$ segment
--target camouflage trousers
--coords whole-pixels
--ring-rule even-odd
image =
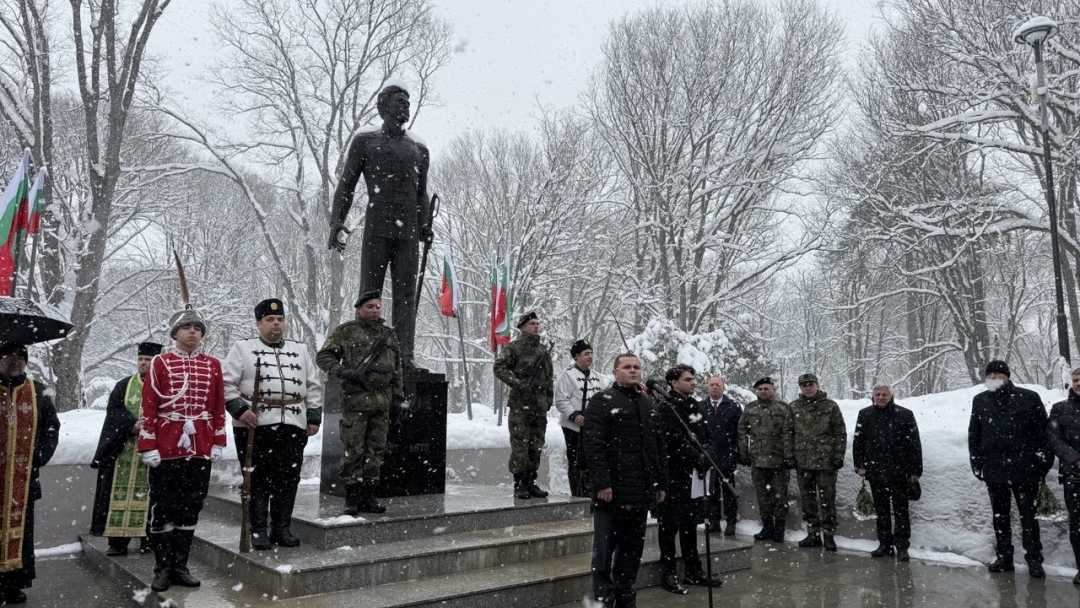
[[[788,510],[788,488],[790,476],[789,471],[783,468],[775,468],[753,467],[751,472],[760,514],[764,522],[766,518],[783,523],[786,518]]]
[[[810,535],[815,535],[822,532],[826,535],[833,535],[838,527],[835,499],[836,492],[837,474],[836,470],[819,470],[799,469],[797,478],[801,499],[803,519],[807,526],[807,530]]]
[[[521,408],[510,408],[508,418],[508,426],[510,434],[511,454],[509,465],[510,472],[515,475],[522,473],[537,471],[540,465],[541,452],[544,446],[547,423],[547,416],[545,412]]]
[[[389,411],[355,412],[343,412],[340,424],[340,437],[345,447],[341,465],[340,478],[343,484],[347,486],[359,483],[363,480],[378,480],[386,448],[389,423]]]

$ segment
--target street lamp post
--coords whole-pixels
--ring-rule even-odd
[[[1057,33],[1058,27],[1054,21],[1046,17],[1036,16],[1018,27],[1014,33],[1014,39],[1017,43],[1031,46],[1034,50],[1036,66],[1036,90],[1040,103],[1040,114],[1045,180],[1045,194],[1048,207],[1055,292],[1057,330],[1060,356],[1067,364],[1071,363],[1067,321],[1064,305],[1063,283],[1061,273],[1057,211],[1053,173],[1048,115],[1048,93],[1045,77],[1043,58],[1043,49],[1046,41]]]

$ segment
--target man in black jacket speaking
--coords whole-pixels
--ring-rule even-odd
[[[852,447],[854,464],[857,474],[869,481],[875,509],[879,547],[870,553],[873,558],[896,555],[899,561],[909,561],[910,524],[908,491],[911,484],[918,481],[922,473],[922,451],[918,427],[912,411],[896,404],[890,387],[880,383],[872,389],[873,405],[859,411]]]
[[[1043,578],[1040,532],[1035,505],[1040,480],[1047,474],[1053,463],[1047,440],[1047,412],[1038,393],[1012,385],[1009,367],[1004,361],[994,360],[987,365],[985,383],[987,390],[974,396],[969,427],[969,452],[972,471],[976,478],[986,483],[990,499],[996,543],[996,560],[988,565],[989,572],[995,573],[1014,571],[1011,523],[1011,496],[1015,498],[1021,521],[1022,541],[1031,578]]]
[[[592,563],[593,597],[606,608],[636,608],[635,583],[644,546],[647,514],[650,508],[665,500],[668,483],[665,446],[655,403],[640,388],[641,362],[635,355],[627,353],[615,358],[614,369],[615,385],[594,395],[589,401],[585,415],[588,422],[583,428],[585,455],[593,493],[594,515],[594,538]]]

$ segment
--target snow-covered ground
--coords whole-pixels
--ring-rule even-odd
[[[916,398],[898,399],[900,404],[913,410],[920,428],[924,454],[923,499],[912,504],[912,553],[918,557],[962,564],[991,561],[993,557],[993,540],[988,499],[984,485],[972,476],[968,460],[967,429],[972,397],[984,388],[980,386]],[[496,415],[488,405],[475,404],[473,421],[463,413],[449,414],[446,446],[451,450],[509,448],[507,425],[496,426]],[[63,413],[60,443],[53,464],[87,464],[93,455],[104,416],[103,410],[86,409]],[[838,496],[841,524],[838,542],[849,549],[867,551],[877,546],[871,540],[844,537],[845,526],[853,526],[852,507],[861,482],[851,467],[850,443],[858,410],[869,405],[869,400],[838,400],[848,428],[849,444],[846,467],[839,475]],[[1047,572],[1070,576],[1076,572],[1065,521],[1045,522],[1041,523]],[[567,493],[564,439],[553,410],[547,432],[547,455],[553,491]],[[1050,391],[1038,386],[1025,386],[1040,394],[1047,407],[1065,397],[1065,391]],[[321,452],[321,433],[310,440],[304,454],[317,457]],[[1056,468],[1048,479],[1051,488],[1063,505],[1061,486],[1056,482]],[[1014,515],[1014,538],[1018,561],[1022,561],[1018,521]],[[225,459],[231,462],[235,457],[231,433]],[[756,531],[756,522],[746,521],[740,525],[748,531]],[[752,493],[752,488],[745,484],[741,491]],[[788,532],[794,538],[800,537],[799,532]]]

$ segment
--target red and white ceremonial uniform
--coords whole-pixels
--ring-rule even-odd
[[[226,447],[226,438],[224,384],[219,360],[204,354],[199,349],[190,354],[174,348],[153,358],[142,392],[142,428],[139,436],[138,451],[158,450],[162,461],[181,458],[210,458],[214,446]]]

